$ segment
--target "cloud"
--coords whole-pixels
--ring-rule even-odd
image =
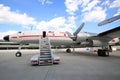
[[[13,34],[17,33],[17,31],[11,30],[10,30],[6,32],[0,32],[0,39],[3,39],[4,36]]]
[[[80,9],[79,8],[78,6],[81,4],[81,0],[66,0],[65,3],[66,9],[67,7],[66,12],[67,12],[71,15],[74,15],[74,11],[75,12]]]
[[[28,16],[26,13],[22,14],[21,14],[16,11],[17,12],[12,12],[10,8],[11,7],[5,6],[2,4],[0,4],[0,23],[4,24],[8,23],[13,24],[18,24],[25,25],[36,24],[36,22],[34,18]]]
[[[106,17],[106,9],[104,9],[100,6],[99,6],[101,2],[100,0],[67,0],[65,1],[66,11],[67,13],[71,15],[69,16],[74,16],[75,18],[76,14],[78,16],[77,13],[78,11],[80,13],[81,12],[80,16],[82,17],[82,20],[81,21],[89,22],[94,21],[100,21],[105,19]],[[106,3],[106,5],[110,2],[108,0],[103,4],[105,5]],[[75,22],[76,18],[80,18],[79,17],[76,17],[73,22]]]
[[[43,30],[50,30],[63,31],[68,31],[72,32],[72,28],[76,27],[75,26],[75,23],[73,22],[75,18],[74,17],[70,17],[67,19],[63,17],[58,17],[53,19],[52,19],[48,21],[41,21],[36,25],[36,29]]]
[[[90,1],[91,0],[81,0],[82,2],[81,7],[83,7],[87,6]]]
[[[92,2],[88,3],[88,4],[85,8],[84,6],[82,12],[89,11],[90,11],[101,1],[97,0],[93,0]]]
[[[118,13],[114,14],[114,16],[120,14],[120,0],[115,0],[110,4],[110,8],[117,8],[117,12]]]
[[[120,0],[115,0],[111,3],[110,8],[120,7]]]
[[[90,22],[94,21],[95,22],[100,21],[105,19],[107,14],[106,13],[106,8],[103,9],[103,7],[98,5],[102,3],[101,2],[100,0],[95,0],[91,1],[88,1],[88,4],[85,6],[86,5],[82,6],[82,11],[81,9],[83,19],[81,20],[85,22]],[[105,2],[107,3],[104,3],[105,6],[108,2]],[[83,1],[83,3],[84,3],[84,2]]]
[[[39,22],[37,26],[36,27],[37,29],[44,30],[42,29],[46,30],[52,28],[52,29],[56,29],[62,26],[64,26],[65,20],[65,18],[61,17],[57,17],[59,18],[55,18],[49,21],[43,21]]]
[[[39,0],[37,1],[41,2],[42,5],[47,4],[53,4],[53,2],[49,0]]]
[[[97,22],[95,21],[101,21],[105,19],[106,18],[106,14],[105,11],[107,10],[104,10],[100,7],[95,7],[94,10],[83,13],[83,21],[88,21],[88,22],[93,21]]]
[[[109,6],[110,4],[110,0],[107,0],[103,1],[101,5]]]

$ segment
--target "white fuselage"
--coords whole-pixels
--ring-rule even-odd
[[[40,44],[39,43],[39,42],[42,36],[42,31],[32,31],[30,32],[20,32],[16,34],[12,35],[9,36],[9,40],[13,42],[17,42],[21,44],[34,43]],[[59,46],[60,45],[64,45],[69,46],[73,44],[73,39],[71,39],[72,34],[71,36],[66,32],[60,32],[50,31],[46,31],[46,35],[49,37],[51,45],[55,45]],[[90,34],[86,33],[81,33],[79,34],[78,34],[76,43],[77,42],[78,43],[84,41],[85,41],[88,36],[92,36]]]

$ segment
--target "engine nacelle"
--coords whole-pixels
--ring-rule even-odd
[[[76,42],[81,44],[78,44],[78,45],[86,47],[96,47],[107,46],[109,44],[107,42],[99,40],[92,40],[88,38],[95,35],[94,34],[86,33],[83,32],[83,33],[78,34],[76,38]]]
[[[89,39],[84,40],[86,41],[81,42],[81,46],[88,47],[94,46],[93,45],[93,41]]]
[[[92,40],[88,39],[85,41],[81,42],[81,44],[80,45],[84,47],[96,47],[107,46],[107,44],[109,43],[98,40]]]
[[[86,41],[87,38],[91,36],[91,34],[86,33],[82,32],[84,33],[81,32],[81,33],[77,35],[76,42],[82,42]]]

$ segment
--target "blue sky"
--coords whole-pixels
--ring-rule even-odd
[[[74,32],[79,26],[82,22],[85,22],[85,25],[82,31],[90,32],[94,33],[98,33],[111,29],[120,25],[120,20],[118,20],[112,23],[99,27],[98,28],[98,23],[103,20],[107,19],[113,16],[120,14],[120,0],[0,0],[0,37],[1,39],[4,35],[11,34],[15,33],[19,31],[30,31],[32,27],[33,30],[48,30],[65,31]]]

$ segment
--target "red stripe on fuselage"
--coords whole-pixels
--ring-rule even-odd
[[[24,36],[19,36],[19,38],[24,38],[35,37],[40,37],[40,35],[22,35]]]
[[[18,36],[20,38],[33,38],[34,37],[35,38],[43,36],[41,35],[25,35],[21,36]],[[51,38],[71,38],[68,36],[48,36]],[[17,38],[17,36],[12,36],[11,38]]]
[[[13,36],[10,38],[17,38],[17,36]]]

